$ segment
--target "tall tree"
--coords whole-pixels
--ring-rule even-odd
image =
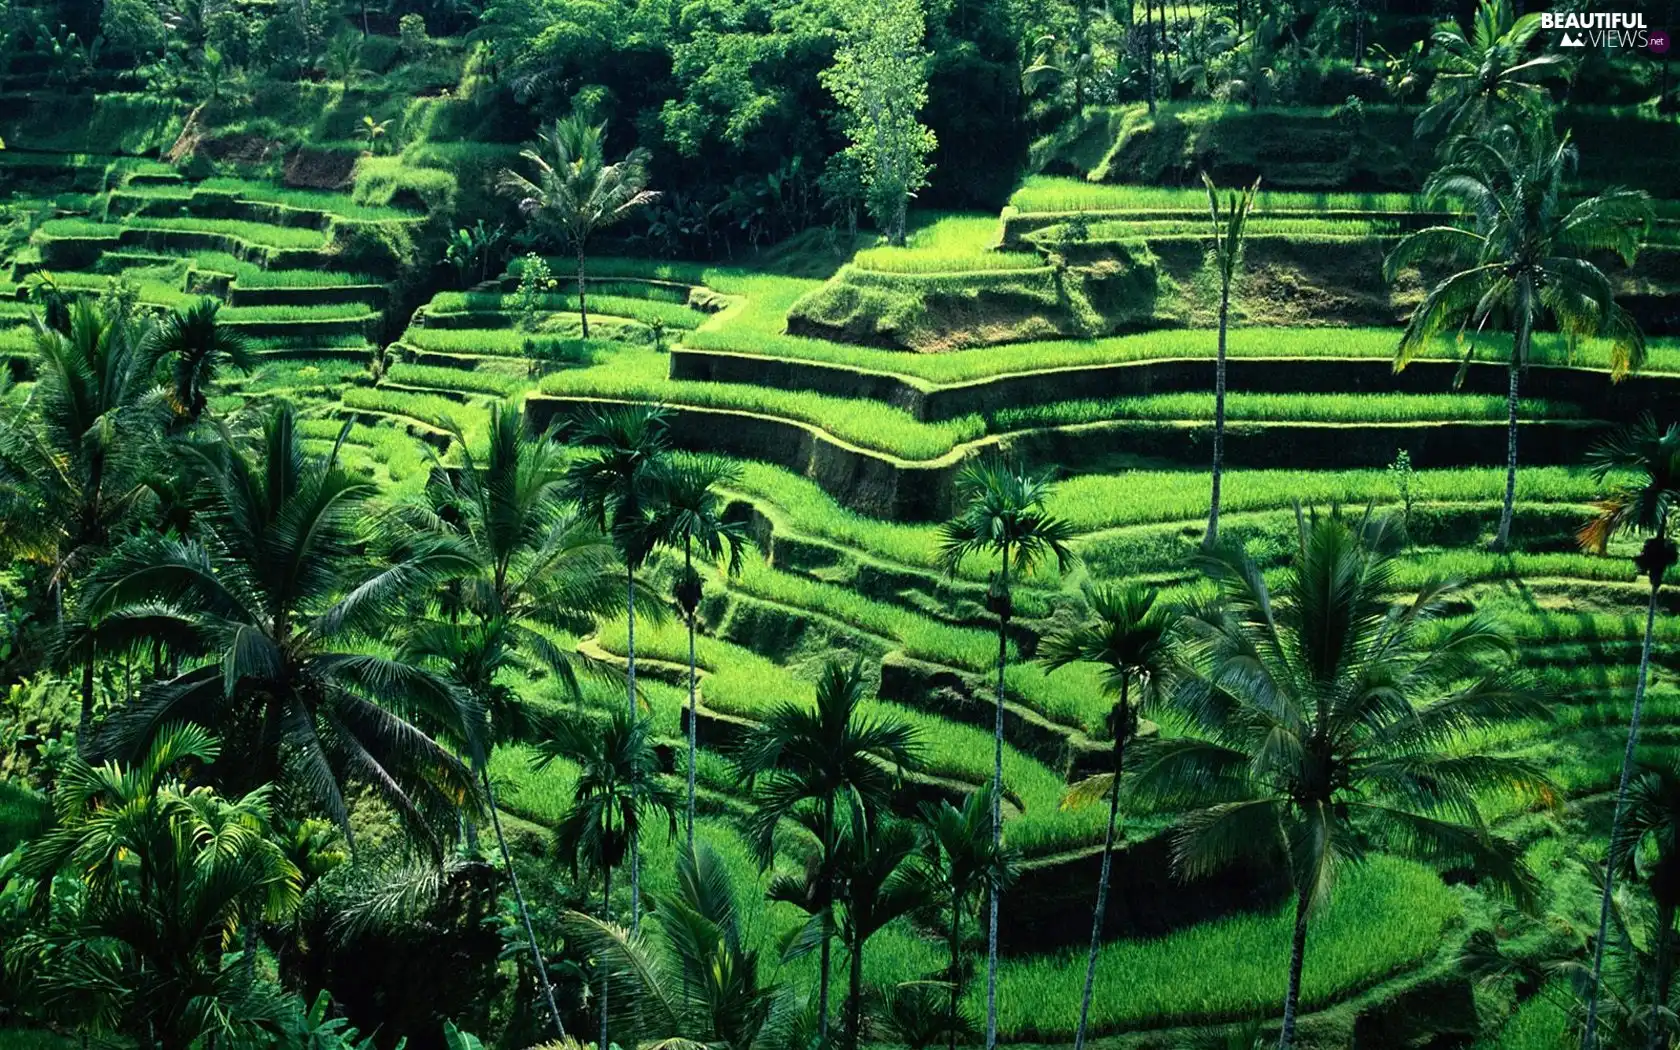
[[[1113,772],[1088,778],[1071,791],[1069,801],[1108,800],[1109,808],[1079,1020],[1076,1031],[1075,1050],[1083,1050],[1106,909],[1126,747],[1138,729],[1137,708],[1159,697],[1171,673],[1176,612],[1159,603],[1158,591],[1136,584],[1126,588],[1108,587],[1088,591],[1091,616],[1086,624],[1046,636],[1037,657],[1051,671],[1076,663],[1092,663],[1102,668],[1104,687],[1115,700],[1108,719],[1113,742]]]
[[[555,830],[555,848],[575,875],[586,869],[599,875],[602,881],[602,921],[611,922],[612,872],[634,848],[644,821],[663,816],[675,834],[677,795],[659,780],[659,763],[646,720],[616,709],[603,726],[592,719],[576,718],[556,722],[554,735],[538,744],[538,769],[561,757],[580,766],[573,805]],[[600,1046],[609,1046],[610,966],[600,966]]]
[[[1671,1005],[1676,944],[1675,919],[1680,910],[1680,771],[1666,765],[1648,768],[1630,784],[1622,821],[1611,847],[1609,866],[1620,874],[1641,879],[1655,910],[1650,949],[1652,960],[1649,1002],[1638,1004],[1644,1014],[1647,1050],[1669,1046],[1675,1020]]]
[[[962,924],[965,916],[971,917],[978,902],[1005,891],[1015,876],[1016,856],[1012,850],[995,842],[992,836],[990,788],[970,792],[960,810],[948,801],[923,805],[918,816],[923,826],[924,853],[939,904],[949,915],[947,939],[950,960],[946,1034],[948,1050],[954,1050],[962,1024],[959,1011],[963,984],[962,947]]]
[[[737,571],[746,536],[740,524],[723,520],[723,500],[718,488],[738,480],[739,470],[726,460],[711,456],[676,456],[659,472],[659,511],[662,521],[654,532],[683,551],[683,570],[674,587],[674,597],[686,623],[688,638],[687,783],[686,830],[689,847],[693,849],[695,810],[697,743],[697,669],[695,647],[698,608],[703,595],[702,577],[693,565],[697,546],[702,558],[722,562],[729,573]]]
[[[168,410],[160,390],[152,382],[153,360],[145,346],[144,333],[122,318],[110,317],[85,298],[62,310],[63,331],[37,322],[35,356],[37,381],[29,397],[0,411],[0,520],[0,552],[49,565],[54,596],[60,607],[65,593],[110,546],[118,527],[140,497]],[[85,646],[71,655],[81,664],[81,708],[77,745],[85,750],[92,734],[95,653]]]
[[[1647,537],[1635,565],[1649,579],[1649,597],[1638,672],[1611,831],[1612,846],[1618,842],[1627,810],[1629,789],[1648,678],[1659,594],[1666,573],[1676,562],[1676,545],[1668,535],[1670,513],[1680,504],[1680,425],[1661,430],[1650,415],[1610,436],[1590,453],[1593,475],[1602,482],[1614,474],[1632,475],[1598,504],[1598,514],[1580,531],[1582,546],[1603,553],[1611,537],[1626,532]],[[1606,868],[1588,997],[1588,1012],[1581,1043],[1586,1050],[1592,1050],[1596,1036],[1598,994],[1615,872],[1612,864]]]
[[[638,147],[614,163],[606,163],[604,150],[605,124],[592,124],[579,111],[541,130],[536,141],[521,152],[521,157],[532,167],[534,178],[505,168],[500,183],[502,190],[516,200],[519,210],[574,250],[582,336],[589,337],[586,295],[586,248],[591,235],[625,220],[638,209],[659,200],[660,193],[648,189],[648,153]]]
[[[196,422],[204,412],[207,402],[205,392],[225,363],[247,372],[254,363],[241,333],[218,320],[221,301],[207,297],[184,309],[173,310],[151,331],[147,349],[156,358],[169,360],[172,383],[171,397],[177,413],[189,423]]]
[[[520,411],[497,403],[492,409],[483,457],[458,429],[454,435],[461,462],[454,469],[435,464],[422,500],[407,515],[417,531],[447,538],[471,561],[440,590],[433,613],[410,628],[402,649],[412,661],[436,665],[484,709],[488,740],[461,744],[480,759],[475,770],[483,788],[499,850],[533,954],[540,986],[558,1035],[565,1032],[503,831],[486,759],[495,744],[536,738],[536,720],[514,687],[513,676],[550,675],[571,698],[580,699],[572,655],[552,642],[548,630],[580,630],[617,607],[617,569],[612,544],[593,522],[577,514],[564,496],[566,458],[552,431],[533,436]]]
[[[1311,912],[1329,897],[1336,871],[1378,849],[1446,866],[1469,867],[1520,896],[1532,893],[1533,882],[1513,845],[1494,836],[1479,819],[1476,795],[1489,789],[1509,789],[1518,798],[1550,798],[1550,787],[1523,762],[1470,753],[1465,746],[1480,731],[1509,717],[1543,717],[1544,710],[1517,669],[1513,645],[1495,624],[1479,616],[1437,628],[1435,622],[1459,592],[1451,581],[1432,580],[1410,598],[1394,603],[1396,531],[1386,519],[1303,516],[1293,557],[1275,589],[1248,555],[1226,547],[1207,560],[1207,570],[1220,587],[1223,605],[1187,622],[1195,646],[1172,699],[1187,728],[1182,737],[1148,742],[1132,788],[1138,798],[1188,809],[1174,835],[1174,863],[1186,876],[1203,876],[1241,857],[1283,862],[1294,886],[1294,922],[1279,1050],[1293,1043]]]
[[[350,835],[346,784],[365,785],[392,807],[414,836],[437,846],[437,827],[453,829],[459,803],[475,796],[470,769],[416,723],[447,727],[455,739],[483,740],[481,707],[437,675],[401,659],[381,655],[367,643],[392,635],[408,601],[471,564],[449,543],[413,541],[389,550],[368,546],[372,486],[339,465],[337,448],[322,457],[307,453],[292,409],[285,405],[266,418],[254,454],[236,446],[230,436],[216,445],[186,446],[201,482],[201,538],[140,536],[118,547],[86,584],[86,604],[98,646],[116,648],[140,641],[161,643],[179,656],[183,670],[144,689],[139,700],[114,714],[96,743],[105,754],[141,754],[161,725],[185,719],[213,728],[222,738],[222,757],[211,772],[213,781],[238,794],[277,781],[332,818]]]
[[[1430,103],[1415,121],[1419,135],[1444,130],[1456,134],[1474,134],[1508,120],[1515,123],[1543,120],[1551,99],[1545,81],[1566,74],[1569,60],[1557,53],[1532,54],[1532,44],[1542,25],[1537,12],[1517,17],[1510,0],[1479,0],[1468,33],[1454,21],[1442,24],[1433,34],[1429,56],[1435,74]]]
[[[66,1020],[86,1029],[118,1033],[145,1047],[181,1047],[261,1035],[259,1025],[277,1020],[280,999],[251,978],[249,967],[223,965],[228,945],[238,931],[262,920],[278,920],[298,906],[301,874],[270,836],[271,787],[264,785],[241,797],[227,798],[185,782],[194,766],[216,761],[219,749],[208,733],[195,725],[165,725],[132,766],[94,765],[72,756],[58,781],[54,799],[58,826],[23,849],[12,876],[33,884],[45,919],[5,945],[8,969],[26,973],[50,1006],[70,1008]]]
[[[868,715],[862,711],[868,685],[861,662],[848,665],[832,659],[825,665],[816,689],[814,705],[786,701],[776,705],[738,741],[731,755],[741,776],[753,785],[754,811],[748,822],[748,831],[763,864],[773,861],[779,824],[808,806],[815,805],[815,827],[825,879],[818,880],[814,910],[821,927],[819,982],[819,1034],[826,1039],[833,928],[834,877],[843,830],[870,826],[890,804],[897,774],[920,765],[921,745],[913,726]]]
[[[847,891],[841,932],[849,954],[849,985],[847,1035],[849,1050],[858,1050],[862,1042],[864,953],[868,940],[890,923],[930,904],[935,892],[926,869],[917,863],[919,842],[914,824],[884,819],[872,825],[853,825],[842,838],[838,866]]]
[[[1231,291],[1243,258],[1246,226],[1260,183],[1258,177],[1248,189],[1240,194],[1233,192],[1223,213],[1212,178],[1203,172],[1202,177],[1208,196],[1211,222],[1212,244],[1208,257],[1219,282],[1220,291],[1215,382],[1215,421],[1213,442],[1212,489],[1209,518],[1204,540],[1205,548],[1217,543],[1224,460],[1225,405],[1227,368],[1227,337]]]
[[[637,405],[603,410],[587,416],[575,437],[585,451],[567,468],[566,491],[609,537],[618,549],[625,571],[625,604],[627,619],[627,709],[633,718],[637,712],[635,629],[637,573],[650,553],[665,537],[659,533],[659,478],[669,452],[669,412],[659,405]],[[640,928],[640,850],[633,842],[630,848],[633,931]],[[647,607],[655,617],[662,616],[662,606],[650,602]]]
[[[838,7],[843,27],[833,65],[822,72],[821,79],[845,114],[844,129],[851,143],[845,151],[861,172],[869,213],[892,245],[905,243],[908,202],[926,184],[931,168],[926,159],[937,145],[934,133],[917,119],[927,100],[927,50],[924,44],[926,30],[921,0],[846,0]]]
[[[1024,577],[1052,558],[1062,572],[1071,567],[1074,558],[1067,544],[1073,530],[1045,510],[1051,483],[1002,462],[973,461],[956,478],[957,514],[941,526],[940,557],[947,575],[954,575],[967,556],[987,554],[998,556],[999,571],[992,578],[987,604],[998,619],[998,651],[994,727],[994,765],[991,797],[994,846],[1001,848],[1005,687],[1008,653],[1008,629],[1013,610],[1010,586],[1011,572]],[[987,1019],[986,1050],[996,1045],[996,1010],[998,893],[988,899]]]
[[[1644,192],[1616,190],[1573,202],[1566,189],[1579,158],[1567,135],[1559,141],[1544,121],[1519,128],[1506,124],[1481,135],[1455,140],[1446,163],[1427,180],[1424,193],[1431,202],[1461,206],[1472,226],[1434,226],[1409,234],[1387,257],[1384,270],[1390,280],[1405,266],[1443,258],[1463,267],[1433,286],[1413,313],[1396,349],[1395,366],[1402,369],[1451,325],[1480,331],[1507,318],[1514,340],[1508,359],[1507,482],[1495,546],[1508,548],[1516,482],[1520,377],[1531,357],[1536,325],[1549,315],[1570,342],[1594,335],[1608,340],[1613,379],[1643,364],[1646,343],[1633,318],[1616,303],[1610,281],[1589,256],[1612,250],[1631,266],[1653,213],[1650,200]],[[1469,339],[1463,360],[1471,362],[1479,341]]]

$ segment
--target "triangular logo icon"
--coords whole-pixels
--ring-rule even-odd
[[[1575,37],[1565,32],[1561,42],[1561,46],[1566,47],[1585,47],[1584,41],[1578,37]]]

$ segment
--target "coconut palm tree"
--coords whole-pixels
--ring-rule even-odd
[[[1651,940],[1652,974],[1647,1019],[1647,1050],[1669,1045],[1664,1035],[1673,1031],[1675,1018],[1669,1004],[1673,987],[1676,913],[1680,911],[1680,771],[1665,765],[1648,767],[1630,786],[1618,837],[1613,843],[1608,867],[1622,875],[1636,877],[1644,884],[1654,909]]]
[[[610,922],[612,874],[634,847],[644,821],[664,816],[675,835],[677,795],[660,781],[658,760],[647,721],[633,714],[614,709],[604,726],[592,719],[576,718],[556,722],[554,736],[537,744],[538,769],[561,757],[580,766],[573,806],[555,829],[555,849],[575,876],[587,868],[602,879],[602,920]],[[601,1046],[609,1046],[609,966],[600,968]]]
[[[1632,425],[1608,437],[1589,454],[1593,473],[1600,482],[1623,472],[1633,475],[1598,504],[1598,513],[1579,533],[1583,546],[1603,553],[1610,539],[1623,532],[1648,537],[1634,563],[1650,583],[1645,628],[1611,834],[1612,844],[1618,842],[1628,803],[1628,794],[1648,678],[1659,593],[1666,573],[1676,562],[1676,544],[1668,536],[1670,514],[1680,503],[1680,425],[1661,430],[1648,414]],[[1588,999],[1588,1011],[1582,1046],[1591,1050],[1596,1027],[1599,984],[1614,881],[1614,867],[1606,870]]]
[[[1426,181],[1425,196],[1434,203],[1460,202],[1472,226],[1433,226],[1404,237],[1384,263],[1389,280],[1403,267],[1431,259],[1463,260],[1463,267],[1433,286],[1412,315],[1396,349],[1395,366],[1399,370],[1434,343],[1436,336],[1452,325],[1478,333],[1500,322],[1511,324],[1513,343],[1508,360],[1507,480],[1496,545],[1501,550],[1508,548],[1516,479],[1520,375],[1530,361],[1534,329],[1549,315],[1572,344],[1582,337],[1601,336],[1609,342],[1614,379],[1643,364],[1645,341],[1632,317],[1615,302],[1611,282],[1588,256],[1612,250],[1631,266],[1653,211],[1644,192],[1613,190],[1571,204],[1566,191],[1578,157],[1567,136],[1559,141],[1543,121],[1519,128],[1508,125],[1454,141],[1447,163]],[[1466,340],[1466,364],[1477,350],[1477,339]]]
[[[1104,686],[1115,699],[1108,719],[1113,745],[1113,772],[1088,778],[1069,792],[1070,804],[1107,798],[1109,808],[1075,1050],[1083,1049],[1104,922],[1126,746],[1137,730],[1137,708],[1158,698],[1168,681],[1174,660],[1173,646],[1176,612],[1160,603],[1157,590],[1138,584],[1124,588],[1108,586],[1087,591],[1092,616],[1087,623],[1045,637],[1037,657],[1051,672],[1074,663],[1092,663],[1102,668]]]
[[[613,1020],[622,1045],[634,1047],[689,1043],[725,1050],[769,1050],[808,1043],[792,1037],[799,1026],[804,1005],[787,985],[774,979],[740,927],[738,887],[733,882],[727,862],[703,840],[695,848],[678,850],[675,892],[654,897],[651,910],[661,933],[653,942],[598,918],[575,912],[566,913],[561,923],[568,939],[597,960],[598,967],[610,974],[615,988]]]
[[[437,846],[436,826],[453,827],[458,806],[475,797],[471,769],[419,725],[445,726],[454,740],[483,741],[482,708],[442,678],[407,661],[370,652],[369,641],[390,636],[406,602],[473,564],[449,543],[414,540],[388,551],[368,547],[368,503],[377,490],[339,465],[336,448],[322,457],[307,454],[294,412],[285,405],[266,418],[254,454],[236,446],[228,434],[219,444],[183,447],[202,479],[201,538],[141,535],[117,548],[86,583],[84,599],[95,645],[112,650],[141,641],[163,644],[179,657],[182,670],[147,687],[138,700],[109,718],[96,744],[104,755],[140,755],[163,724],[188,719],[220,733],[223,757],[208,774],[227,791],[243,792],[278,781],[335,820],[349,837],[347,783],[363,784],[388,803],[417,838]]]
[[[451,470],[435,464],[422,502],[408,510],[415,529],[447,538],[472,561],[470,569],[451,579],[440,592],[435,614],[412,627],[402,649],[411,661],[434,665],[483,707],[490,737],[464,749],[486,759],[494,744],[535,739],[537,722],[509,678],[548,675],[573,699],[580,699],[573,654],[554,644],[548,630],[582,630],[617,606],[617,567],[611,542],[564,499],[565,456],[552,431],[532,436],[521,411],[498,404],[491,407],[488,443],[481,458],[459,430],[453,432],[462,463]],[[551,1018],[561,1035],[564,1031],[521,888],[503,835],[487,761],[475,769],[485,794],[500,853],[530,945]]]
[[[960,810],[944,799],[937,804],[923,804],[918,816],[923,828],[924,859],[931,873],[938,906],[949,914],[948,939],[951,966],[948,976],[948,1023],[946,1034],[948,1050],[953,1050],[964,1023],[959,1012],[963,973],[961,954],[963,918],[972,914],[979,901],[1005,891],[1016,875],[1016,852],[994,842],[991,833],[991,804],[989,787],[970,792]]]
[[[696,782],[696,704],[697,682],[695,644],[698,608],[703,595],[702,580],[693,563],[696,546],[703,558],[722,562],[729,573],[737,572],[746,537],[741,524],[723,520],[723,500],[717,488],[738,481],[739,469],[717,456],[675,456],[658,474],[660,523],[654,532],[684,552],[683,572],[675,584],[674,596],[686,622],[688,637],[688,696],[686,836],[692,849],[694,833]]]
[[[927,906],[936,894],[927,870],[917,863],[919,842],[914,824],[884,819],[873,824],[852,825],[840,838],[838,871],[845,888],[844,917],[839,929],[849,954],[849,985],[847,1033],[849,1050],[858,1050],[862,1040],[864,951],[869,939],[890,923]]]
[[[593,412],[584,419],[575,437],[584,451],[567,470],[565,491],[616,545],[625,570],[625,604],[627,619],[627,708],[633,717],[637,710],[635,633],[637,572],[656,546],[669,539],[659,531],[667,523],[660,517],[660,478],[670,451],[668,410],[659,405],[635,405]],[[640,929],[640,850],[633,842],[631,848],[632,931]],[[663,607],[654,602],[646,605],[655,619],[663,616]]]
[[[1544,711],[1515,667],[1513,645],[1495,624],[1480,617],[1436,628],[1436,621],[1459,590],[1451,581],[1433,580],[1408,599],[1394,602],[1396,531],[1386,519],[1346,519],[1302,515],[1294,557],[1275,588],[1249,556],[1228,548],[1207,559],[1207,571],[1220,586],[1224,604],[1187,622],[1192,648],[1172,699],[1187,731],[1174,739],[1139,742],[1143,756],[1131,788],[1138,798],[1186,809],[1174,834],[1174,864],[1184,876],[1203,876],[1243,856],[1283,864],[1294,886],[1294,925],[1279,1047],[1292,1044],[1311,912],[1330,896],[1336,871],[1379,849],[1443,865],[1472,869],[1518,895],[1530,894],[1534,883],[1512,845],[1493,836],[1480,819],[1475,799],[1480,791],[1504,787],[1520,798],[1550,798],[1550,790],[1535,771],[1518,761],[1466,753],[1461,744],[1473,734],[1508,717],[1537,717]]]
[[[824,667],[816,689],[814,705],[785,701],[771,708],[759,724],[746,731],[730,752],[738,772],[753,788],[754,811],[746,827],[764,866],[774,860],[776,833],[781,822],[814,805],[811,826],[819,842],[821,869],[829,877],[817,880],[812,910],[821,926],[819,977],[819,1034],[826,1039],[833,923],[829,911],[835,898],[834,876],[844,827],[865,828],[889,807],[898,773],[920,766],[922,748],[918,734],[911,725],[861,713],[868,686],[861,661],[848,665],[832,659]]]
[[[592,234],[622,221],[638,209],[659,200],[660,193],[648,190],[648,152],[637,147],[616,163],[606,163],[604,151],[605,124],[593,124],[578,112],[553,122],[520,155],[533,168],[534,178],[504,168],[500,184],[503,191],[516,200],[519,210],[571,246],[576,256],[580,315],[583,338],[589,337],[586,301],[586,245]]]
[[[1050,492],[1050,480],[1023,472],[1004,462],[972,460],[956,478],[957,514],[941,526],[940,558],[947,575],[955,575],[965,557],[987,553],[998,557],[999,571],[993,577],[987,604],[998,620],[998,652],[994,728],[994,764],[991,796],[994,846],[1001,848],[1005,682],[1008,654],[1008,627],[1012,612],[1010,575],[1026,576],[1052,558],[1061,572],[1072,567],[1073,555],[1067,544],[1073,532],[1066,523],[1048,514],[1045,505]],[[988,903],[987,1020],[986,1050],[996,1045],[996,1003],[998,894],[991,894]]]
[[[147,349],[156,359],[171,361],[172,397],[176,412],[189,423],[199,420],[208,402],[205,393],[224,363],[248,372],[253,362],[244,337],[236,330],[219,321],[220,300],[206,297],[186,308],[171,311],[150,333]]]
[[[58,826],[22,850],[14,877],[34,884],[44,918],[10,941],[5,950],[9,969],[26,972],[51,1009],[69,1007],[77,1024],[134,1038],[143,1046],[186,1046],[258,1035],[257,1024],[274,1020],[283,1001],[251,980],[247,967],[222,965],[227,944],[239,930],[259,921],[277,921],[295,909],[300,899],[300,873],[270,837],[270,786],[230,799],[184,782],[196,766],[216,761],[219,747],[203,728],[178,723],[163,727],[132,766],[93,765],[73,755],[60,775],[54,797]],[[65,892],[66,879],[74,882],[78,892]]]
[[[1210,546],[1217,542],[1224,456],[1225,408],[1227,367],[1227,336],[1231,293],[1235,277],[1242,263],[1247,222],[1260,185],[1259,178],[1244,192],[1231,194],[1223,213],[1213,180],[1204,171],[1202,178],[1207,191],[1211,219],[1212,243],[1208,258],[1218,277],[1220,289],[1215,385],[1215,418],[1213,444],[1212,490],[1209,518],[1203,546]]]
[[[0,554],[50,565],[54,598],[62,608],[62,596],[108,548],[117,529],[139,500],[168,411],[162,393],[152,382],[153,360],[145,348],[144,333],[120,319],[109,318],[85,298],[66,308],[64,330],[36,324],[36,385],[23,401],[0,408],[0,516],[7,524],[0,532]],[[91,736],[94,699],[94,653],[84,648],[71,655],[81,663],[81,706],[77,746],[85,748]]]
[[[1526,121],[1543,119],[1551,100],[1545,81],[1566,74],[1568,59],[1557,53],[1531,54],[1531,44],[1541,28],[1541,17],[1534,12],[1517,18],[1510,0],[1480,0],[1468,33],[1455,22],[1444,23],[1434,31],[1429,57],[1434,70],[1432,101],[1419,115],[1415,124],[1419,135],[1427,135],[1443,129],[1453,133],[1474,133],[1505,120]]]

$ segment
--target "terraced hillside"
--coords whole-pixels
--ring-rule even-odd
[[[591,338],[582,338],[576,290],[522,287],[522,264],[468,291],[439,291],[407,318],[381,244],[416,231],[418,214],[230,177],[194,181],[153,162],[8,151],[6,170],[63,186],[0,286],[0,342],[27,383],[31,311],[49,289],[134,297],[141,308],[179,306],[208,295],[259,350],[255,371],[223,378],[213,403],[220,411],[281,397],[301,405],[310,448],[330,449],[347,421],[343,458],[398,499],[483,439],[492,403],[523,402],[534,425],[564,427],[601,405],[667,405],[676,444],[738,460],[728,509],[755,547],[735,574],[708,569],[700,620],[697,736],[706,832],[745,881],[765,881],[741,831],[743,787],[719,753],[777,701],[810,699],[816,666],[835,651],[863,657],[875,694],[869,705],[921,729],[928,765],[899,786],[898,808],[966,796],[990,777],[991,675],[998,649],[986,593],[995,567],[979,558],[942,566],[938,522],[953,513],[953,480],[963,463],[997,453],[1057,478],[1048,510],[1071,526],[1076,566],[1020,581],[1008,649],[1005,772],[1006,838],[1023,856],[1002,936],[1001,1033],[1010,1044],[1066,1043],[1072,1036],[1105,813],[1063,804],[1069,785],[1108,763],[1110,699],[1089,667],[1047,672],[1032,659],[1045,632],[1082,614],[1087,582],[1148,580],[1174,601],[1207,593],[1194,564],[1208,508],[1213,338],[1198,200],[1191,192],[1031,178],[1001,214],[921,214],[907,244],[829,258],[830,276],[619,258],[592,259],[587,291]],[[1587,817],[1616,780],[1644,599],[1624,542],[1603,558],[1579,553],[1574,536],[1600,489],[1582,459],[1610,423],[1680,403],[1680,345],[1660,322],[1673,308],[1668,224],[1619,286],[1641,301],[1652,339],[1640,374],[1613,382],[1606,348],[1542,333],[1523,387],[1514,551],[1487,550],[1504,484],[1506,377],[1498,364],[1472,364],[1455,384],[1462,347],[1444,340],[1402,373],[1392,369],[1398,330],[1429,274],[1382,282],[1379,260],[1398,235],[1433,219],[1408,195],[1262,194],[1231,343],[1223,530],[1273,570],[1284,564],[1299,507],[1401,514],[1408,538],[1397,589],[1448,576],[1469,582],[1468,600],[1442,632],[1478,613],[1498,615],[1553,698],[1553,721],[1524,723],[1484,743],[1547,769],[1577,807],[1538,813],[1490,798],[1487,807],[1546,879],[1577,879],[1569,857],[1604,846]],[[1243,869],[1185,884],[1170,873],[1167,812],[1126,813],[1091,1024],[1108,1046],[1185,1046],[1186,1028],[1275,1016],[1292,915],[1278,873]],[[1455,963],[1469,939],[1505,929],[1505,907],[1471,885],[1389,857],[1354,870],[1312,925],[1301,1039],[1313,1046],[1398,1046],[1493,1028],[1514,1001],[1478,993]],[[578,770],[562,761],[534,771],[528,748],[502,747],[491,762],[502,806],[529,843],[563,817]],[[680,773],[689,648],[678,622],[637,626],[640,688]],[[1648,744],[1662,752],[1680,739],[1680,625],[1672,597],[1658,625],[1659,669],[1647,702]],[[872,941],[866,978],[880,987],[923,978],[943,967],[942,947],[904,920]],[[756,942],[772,946],[803,922],[796,909],[753,897],[742,906]],[[563,643],[607,666],[625,659],[628,624],[609,621]],[[651,835],[644,870],[655,894],[673,879],[674,844]],[[675,565],[663,557],[651,569],[655,590],[669,592]],[[1144,731],[1171,736],[1185,729],[1162,715]],[[615,685],[589,682],[589,698],[605,705]],[[966,1008],[978,1017],[983,989],[971,981]]]

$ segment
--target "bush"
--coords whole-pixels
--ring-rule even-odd
[[[454,212],[457,195],[457,180],[450,172],[434,168],[422,168],[406,165],[399,157],[363,157],[358,160],[353,174],[354,186],[352,198],[357,204],[400,207],[446,215]]]
[[[353,222],[340,220],[334,223],[328,238],[328,250],[336,254],[346,270],[391,273],[411,267],[418,258],[413,235],[408,224],[390,221],[370,222]]]

